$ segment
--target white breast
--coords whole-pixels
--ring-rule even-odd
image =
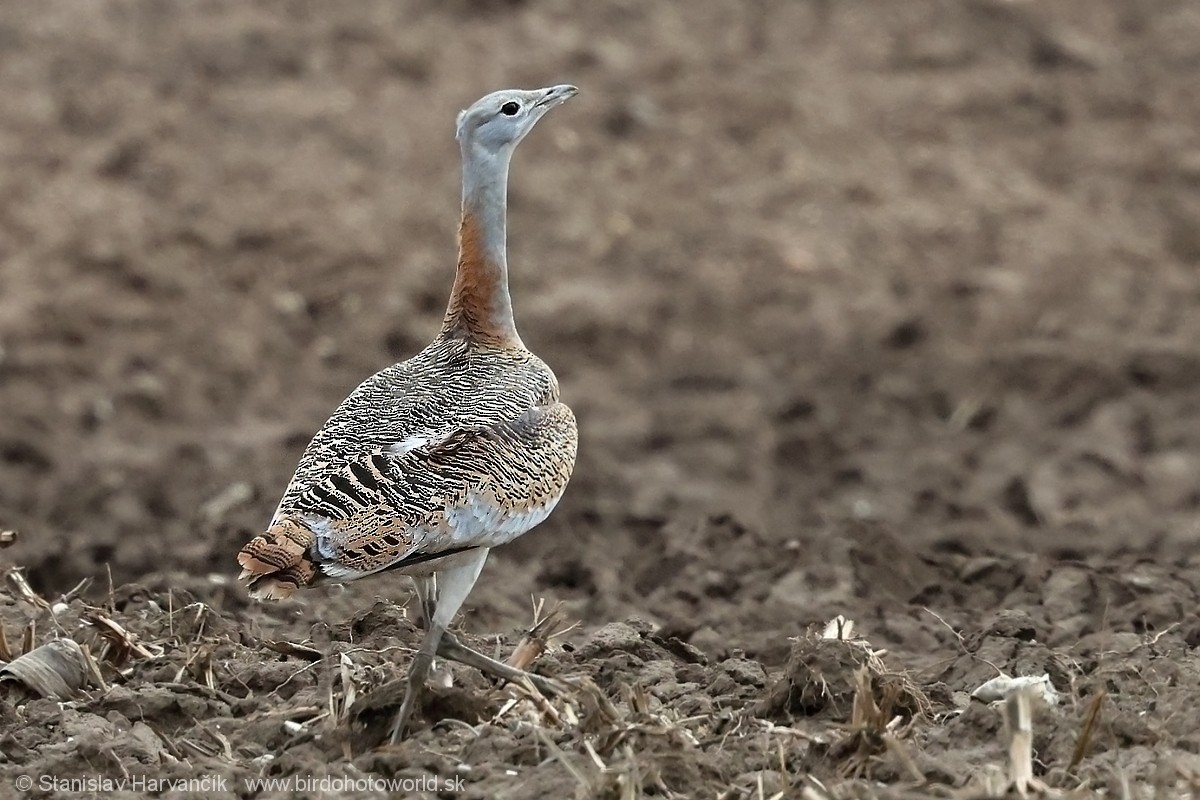
[[[467,502],[446,512],[446,523],[455,546],[471,545],[493,547],[509,542],[541,523],[549,516],[562,497],[562,493],[542,505],[530,507],[518,511],[504,510],[492,498],[480,493],[473,493],[468,497]]]

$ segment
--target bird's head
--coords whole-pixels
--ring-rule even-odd
[[[575,86],[563,84],[537,90],[501,90],[484,96],[458,115],[456,137],[464,150],[477,148],[491,154],[510,152],[528,133],[547,111],[575,95],[578,90]]]

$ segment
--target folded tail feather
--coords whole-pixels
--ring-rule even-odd
[[[292,518],[286,517],[271,525],[266,532],[246,544],[238,554],[238,561],[242,569],[239,579],[246,583],[252,596],[261,599],[283,599],[290,596],[297,588],[311,584],[317,576],[316,566],[308,555],[315,538],[313,532]]]

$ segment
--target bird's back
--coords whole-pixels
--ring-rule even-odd
[[[287,513],[324,513],[336,517],[336,509],[315,507],[311,490],[356,461],[377,452],[397,453],[442,439],[459,429],[475,429],[516,419],[529,408],[557,403],[559,396],[557,380],[547,364],[524,348],[484,346],[469,340],[440,337],[414,357],[380,371],[359,385],[343,402],[314,437],[302,457],[275,516]]]

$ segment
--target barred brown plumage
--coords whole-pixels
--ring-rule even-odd
[[[475,582],[489,549],[514,539],[544,520],[562,497],[576,458],[577,430],[572,410],[559,401],[558,382],[549,367],[526,348],[515,330],[507,279],[505,206],[508,168],[513,149],[547,110],[576,94],[575,87],[562,85],[534,91],[509,90],[486,95],[459,116],[457,133],[463,156],[463,199],[458,266],[442,330],[422,352],[367,379],[348,396],[308,445],[267,530],[244,546],[238,557],[242,579],[257,598],[287,598],[299,587],[324,581],[347,581],[390,570],[414,576],[428,633],[410,669],[408,690],[392,735],[402,735],[433,655],[439,652],[511,679],[516,671],[463,647],[444,631]],[[517,103],[516,114],[500,113],[501,106]]]

